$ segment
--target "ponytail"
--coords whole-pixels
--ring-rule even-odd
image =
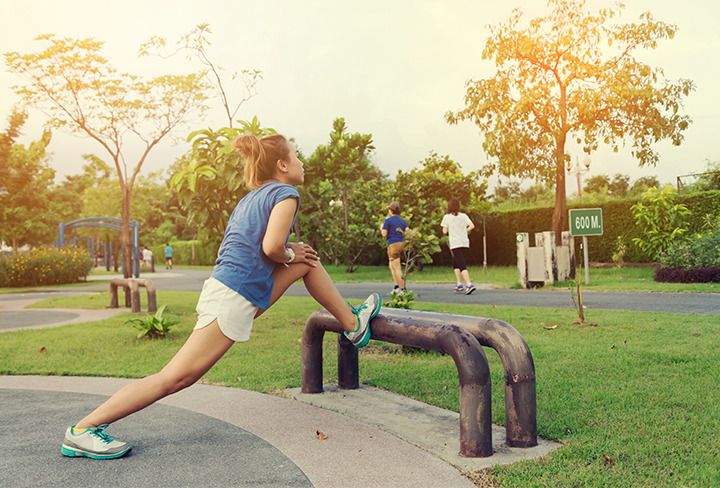
[[[233,145],[240,154],[244,161],[244,180],[247,187],[252,190],[262,185],[264,181],[271,179],[275,175],[276,163],[279,160],[288,160],[290,155],[290,151],[287,139],[283,136],[279,134],[269,136],[258,139],[255,135],[249,134],[239,136],[233,141]]]

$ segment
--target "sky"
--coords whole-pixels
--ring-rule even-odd
[[[173,42],[202,22],[212,28],[210,57],[229,74],[247,67],[263,70],[256,96],[242,106],[236,118],[249,119],[256,114],[262,123],[292,137],[306,155],[328,140],[334,118],[344,117],[350,132],[372,133],[375,147],[372,159],[388,175],[414,167],[432,151],[452,157],[467,171],[479,169],[488,159],[482,148],[482,134],[469,121],[452,127],[445,122],[444,113],[462,109],[466,81],[493,76],[494,63],[480,58],[490,27],[508,18],[513,8],[520,7],[528,18],[549,11],[543,0],[367,0],[360,2],[333,0],[273,0],[137,1],[112,2],[76,0],[0,0],[0,51],[33,52],[42,47],[33,37],[46,33],[105,41],[104,54],[117,69],[153,77],[168,72],[189,72],[200,68],[181,56],[170,60],[137,58],[137,48],[151,36],[162,36]],[[720,161],[720,97],[718,90],[720,47],[720,3],[707,0],[628,0],[621,20],[633,20],[649,9],[657,19],[679,26],[676,38],[638,56],[652,65],[662,66],[668,79],[690,78],[697,88],[685,101],[685,111],[694,120],[679,148],[664,141],[655,146],[662,156],[658,166],[640,168],[627,149],[615,154],[605,147],[593,154],[588,175],[624,173],[636,178],[656,175],[662,182],[675,183],[675,176],[705,171],[708,161]],[[218,99],[211,101],[214,108],[201,117],[196,115],[152,152],[141,173],[167,169],[188,147],[183,137],[193,129],[226,126]],[[59,177],[81,172],[85,152],[103,156],[101,147],[88,139],[56,131],[50,146],[50,164]],[[0,127],[4,128],[10,111],[18,99],[10,87],[21,80],[3,68],[0,72]],[[38,139],[46,118],[41,112],[31,112],[21,142]],[[588,7],[610,6],[610,1],[591,0]],[[242,96],[242,87],[233,84],[231,99]],[[575,178],[568,178],[568,192],[575,192]],[[580,155],[579,149],[569,146],[569,155]]]

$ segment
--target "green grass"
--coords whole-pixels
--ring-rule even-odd
[[[510,322],[524,335],[532,350],[537,370],[538,429],[540,436],[567,444],[541,460],[494,468],[487,474],[500,486],[720,486],[720,388],[716,385],[720,370],[720,315],[681,315],[640,312],[590,311],[588,319],[598,327],[573,325],[573,310],[418,303],[418,309],[496,317]],[[192,329],[197,292],[159,292],[159,299],[180,322],[167,340],[136,341],[134,329],[123,323],[131,314],[96,323],[5,333],[0,336],[0,374],[34,374],[139,377],[158,371],[174,354]],[[305,318],[318,307],[310,298],[285,297],[256,322],[251,341],[234,346],[206,376],[204,381],[265,392],[299,386],[300,337]],[[431,353],[399,354],[395,348],[374,342],[361,352],[361,381],[446,408],[458,410],[457,374],[451,358]],[[493,422],[504,423],[502,367],[495,353],[488,349],[493,385]],[[327,382],[336,381],[334,334],[327,334],[324,369]],[[52,299],[55,306],[104,306],[104,296]],[[605,455],[615,462],[604,462]],[[545,326],[559,326],[549,331]]]

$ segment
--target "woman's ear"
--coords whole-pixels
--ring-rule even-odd
[[[286,173],[289,171],[287,162],[283,161],[285,160],[278,159],[276,165],[277,170],[278,170],[282,173]]]

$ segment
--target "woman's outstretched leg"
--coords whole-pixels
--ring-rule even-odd
[[[142,409],[162,398],[194,384],[208,370],[213,366],[234,343],[222,333],[216,321],[207,326],[193,331],[183,346],[163,369],[158,373],[126,385],[91,413],[66,431],[65,439],[60,451],[67,456],[82,456],[98,459],[113,459],[125,455],[132,447],[127,443],[115,440],[103,431],[107,425]]]
[[[190,386],[203,376],[224,354],[235,343],[223,334],[216,321],[206,327],[194,330],[182,347],[160,372],[126,385],[91,413],[75,425],[78,429],[111,423],[142,409],[162,398]]]

